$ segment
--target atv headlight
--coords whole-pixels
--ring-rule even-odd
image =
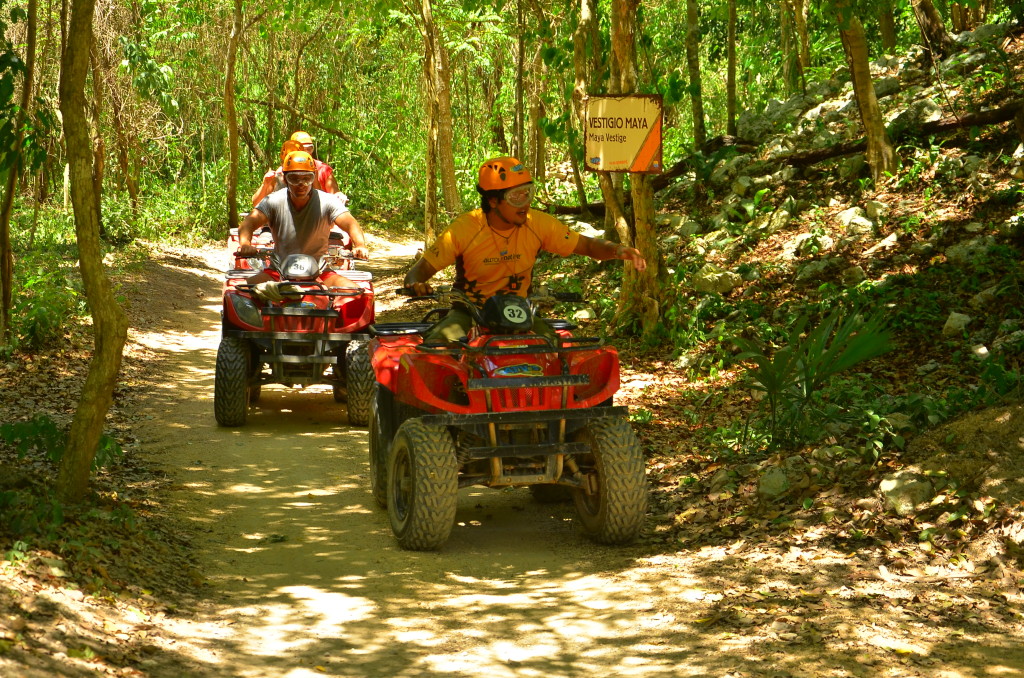
[[[229,294],[228,296],[235,314],[240,320],[248,325],[258,328],[263,328],[263,321],[261,313],[252,300],[248,297],[237,294]]]

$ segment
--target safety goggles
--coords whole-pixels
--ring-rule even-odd
[[[285,179],[288,184],[293,186],[304,185],[310,185],[313,183],[315,175],[313,172],[285,172]]]
[[[506,190],[503,195],[504,201],[514,208],[520,208],[528,206],[532,201],[535,191],[534,184],[529,183],[523,185],[511,188]]]

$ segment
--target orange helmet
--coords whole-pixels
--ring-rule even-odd
[[[283,163],[288,154],[295,151],[303,151],[304,149],[301,143],[295,140],[290,140],[285,141],[282,145],[280,153],[280,161]]]
[[[316,168],[314,160],[310,154],[304,151],[291,151],[285,158],[282,166],[283,172],[298,171],[315,172]]]
[[[313,144],[314,141],[311,135],[304,131],[296,131],[291,135],[290,139],[298,142],[301,144]]]
[[[506,189],[532,181],[532,176],[530,172],[518,159],[511,157],[500,157],[488,160],[480,167],[478,183],[480,189],[486,191]]]

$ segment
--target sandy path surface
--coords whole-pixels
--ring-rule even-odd
[[[979,632],[950,636],[923,623],[842,601],[845,597],[870,596],[871,582],[854,582],[843,555],[807,547],[801,555],[760,553],[745,546],[692,548],[673,553],[654,553],[650,547],[605,548],[590,543],[576,530],[572,505],[538,505],[525,490],[462,489],[453,536],[438,554],[400,551],[392,537],[385,512],[377,508],[369,492],[366,429],[348,426],[344,409],[324,386],[300,391],[265,386],[262,399],[242,429],[219,429],[213,418],[214,366],[219,335],[220,273],[207,253],[162,263],[153,274],[174,293],[175,308],[161,331],[132,335],[159,355],[159,374],[141,407],[149,418],[140,432],[142,452],[174,479],[168,502],[196,530],[196,559],[210,582],[209,595],[190,613],[163,620],[158,638],[162,659],[149,676],[229,676],[263,678],[417,676],[561,677],[578,676],[942,676],[1021,675],[1022,651],[1012,639]],[[742,632],[744,621],[719,603],[736,586],[793,592],[791,611],[812,626],[789,626],[793,617],[782,617],[756,634]],[[409,261],[413,249],[404,247],[367,265],[379,279]],[[848,620],[815,640],[813,622],[824,613]],[[912,660],[878,664],[878,653],[900,653],[912,639],[919,643]]]

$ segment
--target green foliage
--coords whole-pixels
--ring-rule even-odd
[[[33,452],[43,455],[53,463],[59,463],[65,451],[67,434],[52,418],[45,414],[37,414],[34,419],[0,425],[0,440],[15,447],[20,457]],[[93,471],[111,464],[124,455],[119,442],[104,432],[101,436],[92,464]]]
[[[17,345],[32,350],[55,346],[63,338],[66,328],[86,311],[84,299],[77,284],[69,280],[61,268],[46,268],[42,265],[23,273],[16,279],[12,318],[12,326]]]
[[[860,363],[890,351],[890,333],[884,326],[881,313],[863,319],[858,313],[844,314],[843,309],[836,309],[816,327],[808,328],[809,316],[801,316],[790,330],[787,343],[769,356],[755,342],[739,337],[732,338],[744,351],[737,359],[753,361],[754,365],[748,369],[747,376],[752,388],[765,394],[761,404],[773,445],[796,445],[820,434],[822,423],[827,420],[828,410],[822,406],[821,393],[834,377]]]

